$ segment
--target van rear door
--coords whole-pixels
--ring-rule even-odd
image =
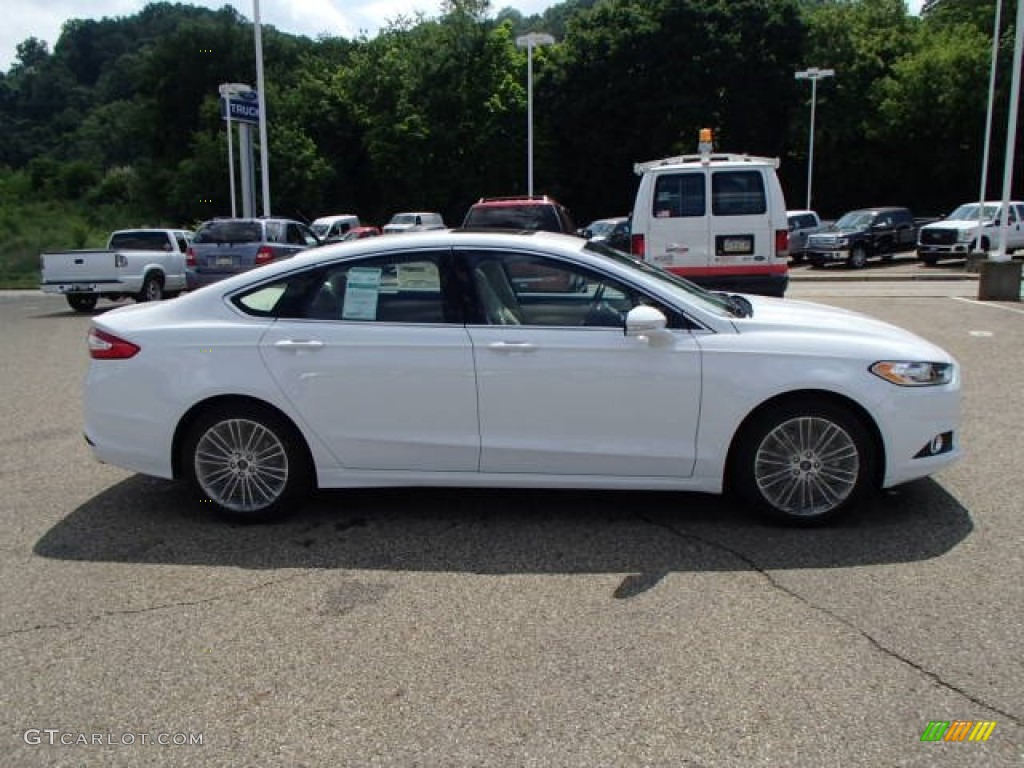
[[[645,246],[645,260],[663,267],[706,266],[709,262],[710,221],[708,206],[708,175],[703,168],[690,171],[683,170],[654,174],[650,208],[642,217],[648,221]]]
[[[711,174],[711,210],[714,223],[710,246],[712,250],[709,265],[725,269],[769,264],[774,254],[774,233],[763,169],[733,168],[729,169],[712,169]]]

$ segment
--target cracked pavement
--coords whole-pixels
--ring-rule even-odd
[[[322,493],[287,523],[260,527],[231,526],[210,518],[174,484],[95,464],[80,437],[80,394],[88,319],[35,292],[0,295],[2,408],[0,513],[6,534],[0,546],[0,706],[6,715],[0,751],[9,765],[400,766],[1024,766],[1024,702],[1022,506],[1016,479],[1022,476],[1022,307],[972,302],[970,284],[918,294],[879,284],[877,296],[814,284],[815,300],[868,312],[911,328],[954,352],[965,369],[965,460],[937,477],[880,495],[855,518],[833,529],[795,530],[767,527],[719,497],[674,494],[400,490]],[[921,733],[932,720],[996,721],[986,743],[922,743]],[[142,744],[140,734],[202,734],[202,745]],[[99,743],[60,744],[82,734],[103,736]],[[58,743],[28,743],[49,729]]]

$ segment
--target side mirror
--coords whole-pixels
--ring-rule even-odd
[[[626,316],[625,325],[625,335],[634,337],[647,335],[665,330],[667,325],[667,318],[659,309],[644,305],[640,305],[630,310]]]

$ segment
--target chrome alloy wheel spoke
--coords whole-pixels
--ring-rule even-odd
[[[765,437],[755,454],[755,479],[764,498],[780,511],[796,515],[814,515],[828,512],[844,501],[855,488],[860,470],[858,449],[851,435],[834,422],[820,417],[798,417],[779,424]]]
[[[255,511],[263,509],[276,501],[285,490],[290,473],[286,451],[278,436],[257,422],[245,419],[230,419],[213,424],[201,437],[196,448],[194,461],[196,477],[203,490],[212,500],[233,511]]]

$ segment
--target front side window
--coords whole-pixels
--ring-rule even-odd
[[[659,175],[656,180],[652,214],[655,218],[700,217],[706,214],[705,177],[703,172]]]
[[[712,211],[714,215],[729,216],[759,215],[767,212],[767,203],[762,172],[754,170],[726,170],[712,173]]]
[[[560,327],[623,327],[626,313],[640,303],[654,304],[635,290],[614,279],[580,266],[534,254],[480,252],[472,256],[469,271],[479,305],[478,323],[492,325],[518,325]],[[671,311],[659,306],[670,317]]]

